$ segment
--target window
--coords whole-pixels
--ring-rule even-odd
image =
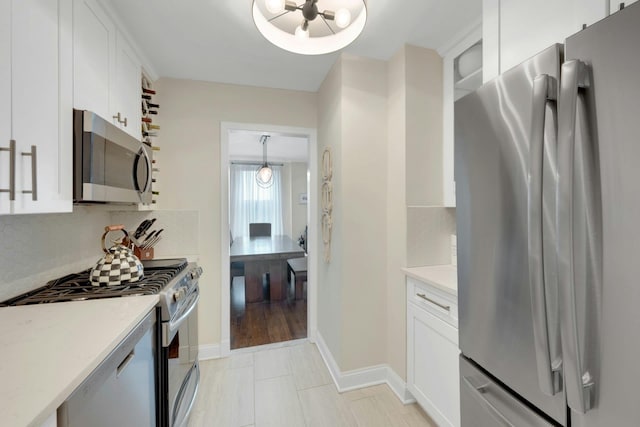
[[[230,169],[230,227],[234,238],[248,236],[249,232],[249,223],[264,222],[272,224],[272,235],[284,235],[283,225],[282,168],[278,166],[272,166],[273,172],[273,185],[268,188],[261,188],[256,184],[255,176],[258,166],[253,165],[231,164]]]

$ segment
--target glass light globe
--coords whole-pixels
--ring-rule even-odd
[[[309,32],[307,29],[306,31],[301,27],[303,26],[298,26],[295,31],[295,36],[299,39],[308,39],[309,37]]]
[[[351,22],[351,14],[349,10],[345,8],[341,8],[336,11],[335,16],[335,21],[336,25],[340,28],[345,28],[349,26]]]
[[[268,11],[271,13],[275,14],[280,13],[284,11],[285,1],[286,0],[265,0],[265,5]]]
[[[257,176],[258,180],[264,184],[268,184],[271,181],[272,177],[272,170],[269,166],[264,166],[258,171]]]

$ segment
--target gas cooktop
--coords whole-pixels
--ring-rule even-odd
[[[157,294],[176,276],[187,267],[187,259],[167,259],[161,260],[143,261],[144,269],[144,276],[141,281],[112,286],[93,286],[89,279],[90,269],[77,273],[71,274],[49,282],[45,286],[3,302],[1,306],[13,306],[94,299]]]

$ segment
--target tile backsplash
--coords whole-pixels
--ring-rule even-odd
[[[456,233],[455,214],[455,209],[436,206],[408,206],[407,211],[407,267],[448,264],[452,262],[451,242],[451,235]]]
[[[113,212],[111,218],[114,224],[121,224],[125,225],[125,229],[130,230],[132,234],[138,225],[146,219],[157,218],[149,231],[163,229],[161,236],[163,238],[154,246],[154,258],[190,257],[198,255],[199,224],[199,215],[197,211],[180,211],[158,210],[157,211],[137,212]]]
[[[106,211],[91,211],[91,208],[75,207],[73,213],[63,214],[16,215],[0,217],[0,301],[4,300],[44,285],[49,280],[90,267],[98,260],[102,253],[100,239],[106,225],[110,224],[110,213]]]
[[[163,238],[156,247],[156,258],[165,258],[182,256],[195,257],[198,253],[198,212],[191,211],[110,212],[99,206],[74,206],[74,212],[65,214],[20,215],[0,216],[0,302],[44,285],[47,281],[92,267],[102,255],[100,240],[106,225],[123,223],[127,230],[133,231],[143,219],[153,217],[158,218],[153,228],[164,228]]]

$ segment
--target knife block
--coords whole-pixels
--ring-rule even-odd
[[[150,260],[154,258],[154,247],[143,249],[137,246],[134,246],[134,254],[141,260]]]

